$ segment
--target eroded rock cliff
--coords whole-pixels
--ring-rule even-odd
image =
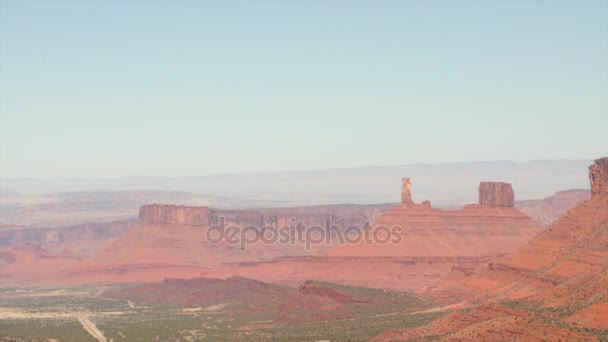
[[[481,182],[479,188],[479,204],[488,206],[503,207],[514,207],[514,193],[512,187],[510,183],[498,182]]]
[[[205,226],[218,225],[222,217],[225,221],[226,226],[237,226],[242,227],[251,226],[261,228],[269,226],[278,227],[295,225],[299,222],[306,226],[324,226],[327,222],[345,227],[352,225],[362,225],[379,217],[392,206],[388,204],[368,205],[334,205],[284,208],[238,209],[233,210],[202,207],[194,207],[163,204],[153,204],[140,207],[139,218],[140,222],[151,225],[171,225],[180,226],[184,225],[197,226]]]
[[[209,223],[209,215],[210,211],[208,207],[201,206],[199,207],[158,204],[151,204],[140,207],[139,216],[140,221],[144,223],[159,224],[189,225],[194,226],[207,226]]]
[[[589,167],[589,176],[592,196],[603,194],[608,194],[608,157],[598,159],[594,161],[596,162]]]
[[[552,224],[570,209],[573,208],[583,201],[589,199],[592,193],[587,189],[576,189],[574,190],[566,190],[558,192],[552,196],[543,199],[533,200],[528,200],[516,201],[516,207],[535,221],[545,226]]]

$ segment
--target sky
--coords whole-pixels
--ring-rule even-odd
[[[362,166],[497,160],[590,159],[608,155],[608,1],[386,1],[118,1],[28,1],[0,0],[0,177],[111,177],[132,175],[191,176],[222,173],[320,169]]]

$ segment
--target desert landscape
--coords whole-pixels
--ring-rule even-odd
[[[273,0],[194,1],[190,0],[72,1],[0,0],[0,342],[131,342],[258,341],[305,342],[396,341],[608,341],[608,0],[515,1]]]
[[[544,200],[517,202],[511,183],[482,181],[478,188],[478,202],[458,209],[437,209],[427,200],[414,203],[411,178],[402,178],[400,204],[391,205],[342,205],[245,210],[162,204],[142,205],[137,219],[45,229],[4,226],[4,247],[0,250],[1,308],[0,326],[6,340],[63,340],[67,341],[166,340],[369,340],[386,341],[430,339],[603,340],[608,338],[607,286],[608,256],[608,158],[597,159],[589,168],[590,190],[562,191]],[[205,239],[221,217],[227,225],[235,228],[286,226],[296,221],[306,226],[321,226],[327,221],[342,229],[368,223],[371,233],[386,227],[400,227],[400,242],[387,244],[341,243],[319,244],[307,249],[305,243],[285,244],[253,244],[244,249],[227,241],[216,242]],[[564,214],[548,226],[542,225],[559,212]],[[523,213],[522,209],[536,214],[537,222]]]

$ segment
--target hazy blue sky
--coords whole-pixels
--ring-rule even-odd
[[[1,1],[0,176],[5,177],[40,176],[203,175],[213,173],[327,168],[372,165],[480,160],[581,159],[608,155],[608,6],[606,1],[557,1],[421,2],[407,1],[371,2],[171,1]]]

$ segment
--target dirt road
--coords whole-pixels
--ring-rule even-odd
[[[106,338],[103,334],[89,318],[81,314],[77,314],[76,316],[79,322],[88,333],[90,334],[100,342],[107,342]]]

